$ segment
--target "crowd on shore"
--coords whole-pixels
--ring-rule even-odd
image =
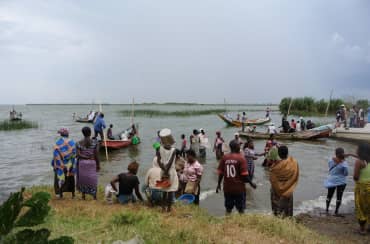
[[[116,175],[105,189],[106,200],[110,203],[115,202],[114,195],[119,203],[125,204],[139,200],[144,202],[143,192],[151,206],[158,205],[165,211],[170,211],[176,198],[186,195],[191,197],[191,202],[199,205],[200,185],[204,169],[201,163],[205,157],[209,142],[204,129],[193,130],[193,134],[189,137],[189,147],[185,135],[181,134],[181,148],[175,149],[175,141],[170,129],[163,129],[157,132],[158,137],[153,146],[153,156],[152,167],[147,171],[143,186],[139,189],[140,182],[137,176],[139,163],[133,161],[127,166],[127,171]],[[226,142],[218,130],[213,146],[218,163],[217,172],[218,176],[217,193],[223,190],[225,200],[224,205],[227,214],[231,213],[234,207],[240,213],[244,213],[246,206],[246,183],[256,190],[256,185],[253,180],[255,166],[254,162],[258,157],[265,156],[264,166],[268,168],[271,186],[270,198],[273,214],[280,216],[293,216],[293,194],[299,179],[299,168],[297,160],[290,156],[288,146],[277,143],[272,136],[267,141],[263,152],[257,154],[252,140],[242,141],[236,132],[232,141]],[[58,198],[62,198],[64,192],[71,192],[74,198],[76,188],[82,195],[82,199],[86,199],[86,195],[90,195],[97,200],[98,173],[100,169],[99,148],[97,137],[100,133],[95,130],[95,136],[91,138],[92,132],[89,126],[82,128],[83,139],[76,143],[69,137],[69,132],[67,128],[61,128],[58,132],[60,136],[55,145],[51,164],[55,172],[54,183],[55,194]],[[334,214],[340,216],[339,211],[348,173],[348,164],[345,158],[351,156],[356,158],[353,178],[356,182],[355,197],[356,214],[359,221],[361,234],[365,234],[365,225],[370,219],[370,165],[370,144],[363,143],[359,145],[356,154],[345,154],[343,148],[336,148],[334,157],[328,162],[328,177],[324,184],[328,191],[325,211],[329,212],[330,203],[335,191],[337,192],[336,208]]]

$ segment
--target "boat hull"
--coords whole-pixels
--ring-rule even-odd
[[[332,129],[331,128],[327,128],[325,129],[315,130],[315,129],[298,132],[290,133],[280,133],[274,134],[274,138],[276,139],[283,140],[311,140],[330,137],[332,133]],[[271,136],[270,135],[269,133],[253,132],[246,132],[240,131],[239,133],[241,137],[246,137],[254,139],[267,139]]]
[[[106,147],[109,149],[113,149],[114,150],[128,147],[128,146],[132,145],[131,140],[124,140],[126,141],[118,140],[108,140],[106,141],[100,142],[100,148],[103,149]]]
[[[367,123],[364,128],[350,128],[346,129],[342,127],[334,129],[332,137],[338,139],[340,139],[352,141],[363,141],[370,142],[370,123]]]
[[[82,123],[93,123],[93,121],[85,119],[76,119],[75,122]]]
[[[244,124],[245,126],[258,125],[262,125],[267,123],[271,121],[272,120],[268,117],[269,118],[264,118],[247,120]],[[222,114],[218,114],[218,118],[219,117],[229,126],[238,127],[242,127],[243,123],[241,121],[233,120],[232,120],[228,118]]]

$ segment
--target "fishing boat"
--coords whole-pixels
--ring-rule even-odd
[[[325,125],[318,127],[308,130],[291,133],[278,133],[274,134],[274,138],[276,139],[285,140],[310,140],[322,138],[328,138],[332,133],[332,129],[333,129],[332,125]],[[255,139],[268,139],[270,136],[270,134],[265,132],[247,132],[239,131],[240,136]]]
[[[21,111],[20,113],[17,113],[14,108],[15,107],[13,107],[9,114],[9,120],[12,121],[18,121],[22,120],[22,115]]]
[[[134,125],[122,132],[115,136],[114,135],[114,139],[106,139],[105,141],[101,141],[100,144],[100,148],[105,150],[105,146],[107,149],[120,149],[128,147],[132,145],[136,145],[140,143],[140,139],[138,136],[137,130],[137,126]]]
[[[334,138],[346,140],[357,141],[363,141],[370,142],[370,123],[368,123],[362,128],[350,128],[338,127],[333,130],[332,138],[333,137]]]
[[[89,113],[89,115],[83,118],[81,117],[77,117],[79,118],[75,119],[75,122],[84,123],[94,123],[96,116],[97,118],[98,112],[93,112],[93,111]]]
[[[242,127],[243,123],[242,122],[237,120],[233,120],[230,115],[224,114],[218,114],[219,117],[229,126],[238,127]],[[267,123],[271,121],[271,118],[269,117],[265,117],[267,118],[250,119],[245,121],[245,126],[258,125],[262,125]]]

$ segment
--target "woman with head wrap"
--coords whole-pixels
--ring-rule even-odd
[[[74,175],[76,171],[76,162],[75,164],[76,151],[75,142],[68,138],[69,132],[67,128],[61,128],[58,132],[61,136],[56,142],[54,146],[53,154],[53,158],[51,164],[54,170],[54,187],[55,193],[58,197],[63,198],[63,192],[71,192],[74,199],[75,194],[75,180]]]

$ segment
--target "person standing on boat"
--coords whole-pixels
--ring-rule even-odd
[[[97,199],[97,193],[98,177],[97,173],[100,169],[99,150],[99,142],[95,139],[91,139],[91,131],[90,127],[83,127],[82,132],[84,139],[77,143],[78,172],[77,177],[77,186],[78,190],[82,193],[82,199],[85,200],[85,195],[88,194],[92,195],[95,200]]]
[[[97,136],[100,135],[102,141],[104,140],[104,136],[103,131],[106,127],[106,125],[104,119],[104,114],[102,113],[100,113],[94,124],[94,138],[98,139],[97,138]]]
[[[219,131],[218,131],[216,133],[216,138],[214,144],[213,151],[214,151],[216,155],[216,159],[219,160],[221,159],[223,155],[223,151],[222,147],[224,142],[224,140],[221,136],[221,132]]]
[[[75,196],[75,183],[76,163],[76,146],[73,140],[68,138],[69,136],[69,132],[67,128],[61,128],[58,132],[61,136],[56,142],[54,146],[53,154],[53,158],[51,164],[54,170],[54,187],[55,193],[57,197],[62,198],[63,196],[63,192],[72,192],[72,198],[76,197]]]
[[[247,117],[245,111],[244,113],[243,111],[241,120],[242,124],[242,130],[244,133],[246,124],[247,120]]]
[[[365,120],[363,119],[365,119],[365,115],[364,110],[363,108],[360,108],[358,113],[359,121],[359,127],[362,128],[363,128],[365,124]]]
[[[302,118],[304,117],[300,117],[299,119],[300,123],[301,131],[304,131],[306,128],[306,123],[304,119]]]
[[[347,183],[346,179],[348,175],[348,164],[345,159],[344,148],[336,148],[335,153],[335,157],[329,160],[328,165],[329,169],[328,176],[324,184],[328,191],[326,202],[326,213],[328,213],[331,200],[333,196],[335,191],[337,191],[337,198],[336,202],[335,215],[339,217],[338,211],[342,201],[342,197]]]
[[[344,127],[347,128],[347,110],[344,104],[342,104],[340,109],[341,117],[341,122],[344,123]]]
[[[349,127],[351,128],[356,127],[357,117],[357,111],[356,106],[354,106],[350,109],[349,113],[350,123]]]
[[[266,113],[265,117],[268,118],[270,117],[270,109],[268,106],[266,109]]]

